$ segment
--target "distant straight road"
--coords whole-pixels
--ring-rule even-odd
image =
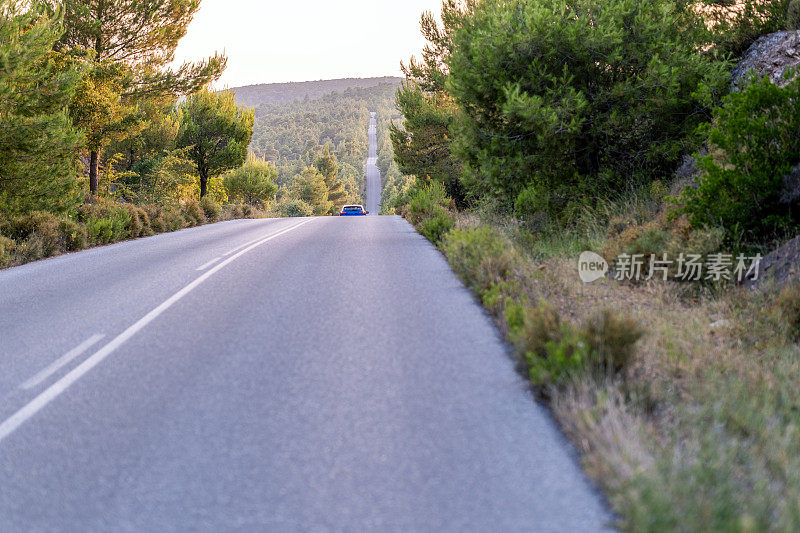
[[[366,168],[366,209],[372,215],[378,215],[381,208],[380,204],[382,187],[381,176],[380,172],[377,166],[377,134],[376,113],[371,112],[368,134],[368,156]]]

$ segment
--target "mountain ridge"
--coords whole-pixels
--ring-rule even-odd
[[[234,93],[238,105],[250,107],[266,104],[277,104],[290,103],[296,100],[306,98],[315,99],[333,92],[341,92],[349,88],[368,88],[387,83],[395,83],[399,86],[402,78],[390,76],[362,78],[343,78],[327,80],[259,84],[230,88]]]

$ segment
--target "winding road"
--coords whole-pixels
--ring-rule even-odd
[[[578,466],[574,453],[543,408],[536,404],[489,318],[451,271],[441,254],[400,217],[371,216],[229,221],[70,254],[0,272],[0,531],[601,531],[612,518]],[[375,195],[369,192],[368,206],[377,213]]]

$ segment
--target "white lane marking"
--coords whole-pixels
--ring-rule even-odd
[[[196,271],[200,271],[204,270],[221,259],[223,258],[221,257],[216,257],[203,265],[197,268]]]
[[[229,255],[262,239],[264,237],[259,237],[255,239],[254,239],[243,244],[221,255],[220,258],[223,258],[228,256]]]
[[[21,385],[22,389],[28,390],[38,385],[67,364],[82,354],[106,336],[103,334],[95,334],[68,352],[51,364],[39,372]]]
[[[23,424],[101,362],[148,324],[214,274],[235,260],[256,247],[304,225],[314,219],[307,219],[302,222],[270,236],[262,239],[215,266],[184,287],[131,326],[83,362],[28,403],[0,425],[0,441],[5,439]]]

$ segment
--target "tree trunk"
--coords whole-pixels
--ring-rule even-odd
[[[99,155],[98,151],[90,151],[89,178],[89,182],[90,192],[93,197],[98,191],[98,173]]]
[[[201,173],[200,180],[200,197],[202,198],[206,196],[207,192],[207,187],[208,177],[206,173]]]

